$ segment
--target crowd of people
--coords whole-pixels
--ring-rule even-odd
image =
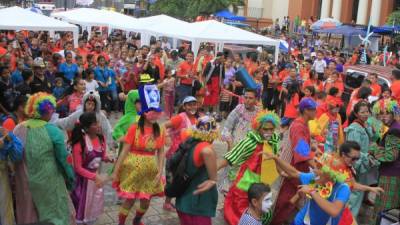
[[[224,218],[229,225],[335,224],[356,224],[362,204],[366,201],[375,206],[370,224],[375,224],[378,214],[385,210],[400,207],[399,189],[400,165],[399,149],[400,139],[400,70],[396,69],[398,52],[388,59],[387,66],[393,66],[391,87],[378,85],[379,74],[370,73],[359,88],[353,90],[349,100],[344,102],[344,66],[362,63],[381,64],[384,57],[367,49],[367,62],[361,59],[365,46],[356,47],[352,56],[347,57],[339,51],[321,43],[310,46],[300,44],[287,54],[280,54],[278,64],[273,63],[269,54],[263,50],[256,54],[248,54],[244,59],[240,54],[228,55],[223,52],[213,53],[213,45],[204,45],[197,55],[190,51],[190,45],[184,42],[179,49],[173,49],[166,38],[141,47],[138,38],[114,31],[110,37],[92,31],[89,40],[86,32],[80,37],[78,46],[73,46],[71,33],[61,33],[56,40],[44,32],[8,31],[0,33],[0,109],[1,113],[0,164],[0,224],[5,225],[49,222],[55,225],[82,224],[94,224],[104,210],[104,185],[111,182],[121,202],[118,218],[119,224],[124,225],[137,200],[132,224],[141,225],[153,197],[165,197],[163,209],[177,212],[181,225],[210,224],[216,214],[219,191],[224,195]],[[256,84],[257,88],[250,88],[236,77],[237,71],[244,69]],[[218,158],[213,143],[217,139],[227,143],[227,150],[222,158]],[[112,163],[113,167],[108,172],[101,168],[103,163]],[[113,127],[108,120],[114,116],[119,120]]]

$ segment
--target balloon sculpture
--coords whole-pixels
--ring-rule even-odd
[[[371,41],[370,43],[369,39],[373,34],[373,32],[370,32],[371,24],[372,23],[369,23],[366,35],[364,38],[360,35],[359,36],[360,40],[361,38],[361,42],[364,46],[364,47],[360,61],[361,64],[367,64],[367,54],[366,49],[369,44],[371,44]]]

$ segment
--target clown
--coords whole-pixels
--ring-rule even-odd
[[[72,204],[67,192],[67,188],[72,189],[74,181],[74,174],[72,166],[67,163],[67,158],[68,154],[65,145],[63,132],[54,125],[48,122],[55,111],[56,103],[54,97],[44,92],[40,92],[29,97],[25,110],[26,113],[30,119],[20,124],[15,128],[14,133],[22,142],[25,148],[22,162],[16,164],[16,202],[18,206],[16,212],[17,224],[35,223],[39,221],[47,221],[56,225],[62,225],[69,224],[74,221],[73,211],[69,208]]]
[[[267,184],[273,184],[278,177],[278,172],[274,163],[266,160],[263,164],[261,152],[267,152],[273,155],[277,155],[279,147],[279,136],[276,132],[280,125],[280,119],[274,112],[266,111],[260,111],[253,121],[252,128],[254,130],[249,132],[246,138],[241,141],[229,152],[224,156],[224,160],[228,161],[229,165],[241,165],[237,178],[231,186],[225,199],[224,208],[224,216],[228,224],[233,225],[238,224],[239,220],[241,216],[248,206],[248,200],[247,193],[249,186],[253,183],[257,183],[261,182]],[[269,209],[264,212],[263,224],[268,224],[271,217],[271,212]]]
[[[378,183],[379,187],[383,188],[385,192],[376,199],[375,210],[374,216],[382,211],[388,209],[396,208],[400,207],[399,193],[400,175],[400,163],[399,150],[398,146],[400,145],[400,124],[398,120],[400,113],[400,109],[396,101],[392,100],[381,101],[376,102],[373,108],[373,112],[377,114],[379,119],[383,122],[385,126],[389,127],[388,131],[383,136],[378,146],[374,146],[370,149],[375,159],[376,159],[381,163],[379,167],[379,176]],[[375,223],[374,219],[371,223]]]
[[[125,200],[121,206],[119,214],[119,224],[124,224],[128,215],[136,200],[140,200],[140,205],[133,220],[133,225],[142,225],[141,219],[148,209],[150,205],[150,200],[155,196],[163,196],[164,192],[164,187],[162,178],[162,174],[164,162],[164,152],[163,147],[165,144],[165,133],[163,128],[157,122],[161,116],[160,101],[160,96],[156,85],[144,85],[139,88],[139,95],[141,103],[141,109],[139,121],[130,127],[124,139],[124,146],[116,164],[113,174],[113,186],[117,191],[118,196]]]
[[[217,175],[216,160],[216,153],[212,146],[213,141],[219,137],[219,132],[218,127],[214,118],[207,116],[203,116],[198,119],[196,124],[188,133],[189,137],[185,140],[184,144],[190,144],[191,148],[187,150],[188,156],[186,164],[186,173],[191,179],[189,186],[182,195],[176,198],[176,208],[180,221],[180,225],[190,225],[194,224],[211,225],[211,217],[215,217],[218,200],[218,194],[216,186]]]
[[[339,114],[340,107],[342,106],[341,100],[331,96],[328,96],[326,100],[327,111],[320,116],[319,118],[309,121],[309,126],[311,134],[314,138],[316,140],[323,146],[324,152],[336,152],[338,148],[344,141],[344,136],[341,118]]]

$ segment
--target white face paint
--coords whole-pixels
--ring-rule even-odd
[[[264,140],[269,140],[272,136],[272,134],[270,133],[264,133],[263,136]]]
[[[195,115],[197,111],[198,110],[190,110],[189,112],[191,115]]]
[[[264,198],[262,204],[262,212],[269,212],[269,211],[271,208],[273,204],[272,199],[272,194],[271,192],[267,194]]]
[[[320,177],[315,171],[312,167],[309,167],[310,172],[315,174],[314,182],[315,181],[316,181],[320,179]]]

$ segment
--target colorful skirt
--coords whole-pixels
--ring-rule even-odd
[[[99,216],[103,213],[104,205],[104,197],[103,188],[97,188],[95,182],[82,177],[78,175],[76,186],[74,190],[71,194],[71,198],[73,202],[76,212],[76,221],[78,224],[95,222]]]
[[[114,182],[113,186],[116,190],[119,197],[126,199],[141,199],[150,200],[152,197],[157,196],[161,197],[164,196],[164,180],[155,180],[158,173],[157,162],[155,155],[144,155],[130,152],[122,164],[120,170],[118,183]]]

